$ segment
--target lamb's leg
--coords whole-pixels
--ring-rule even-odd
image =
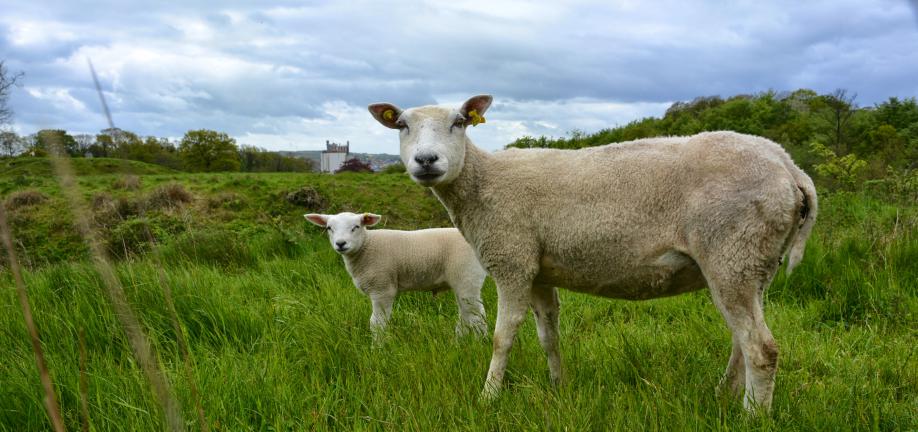
[[[509,352],[512,347],[518,328],[525,317],[527,312],[531,288],[531,283],[511,282],[504,282],[496,278],[498,297],[498,304],[496,321],[493,339],[493,352],[484,388],[481,395],[482,399],[489,400],[495,399],[501,388]]]
[[[455,294],[460,316],[459,321],[456,326],[456,334],[460,337],[464,336],[470,332],[479,337],[487,335],[488,329],[487,330],[486,313],[480,297],[480,290],[475,290],[467,289],[465,290],[456,290]]]
[[[563,379],[563,374],[559,346],[559,334],[558,330],[559,314],[559,305],[558,293],[556,287],[535,286],[532,291],[531,305],[536,319],[538,337],[547,357],[550,376],[553,385],[559,385]]]
[[[370,319],[370,330],[373,335],[374,341],[379,342],[384,334],[385,328],[391,315],[392,306],[394,302],[395,292],[377,292],[370,295],[372,303],[373,312]]]
[[[483,270],[479,272],[460,272],[460,276],[450,283],[455,294],[460,316],[460,320],[456,327],[456,332],[457,336],[461,337],[472,331],[475,335],[480,337],[487,335],[488,329],[486,318],[486,313],[481,298],[481,289],[486,276]]]

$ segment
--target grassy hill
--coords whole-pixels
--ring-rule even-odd
[[[452,295],[406,294],[397,300],[387,341],[374,348],[368,328],[370,303],[354,286],[323,233],[301,218],[306,211],[374,211],[384,215],[383,226],[412,229],[448,225],[447,215],[435,198],[401,174],[204,174],[154,173],[135,176],[98,172],[78,178],[84,199],[89,200],[95,224],[117,259],[118,274],[182,406],[187,427],[197,429],[190,383],[195,383],[208,424],[214,430],[824,430],[914,430],[918,425],[918,206],[883,201],[864,193],[822,194],[819,219],[802,263],[790,277],[780,272],[766,297],[766,316],[781,351],[772,417],[749,418],[738,404],[714,391],[729,356],[730,336],[706,291],[643,302],[606,300],[561,290],[562,354],[568,376],[565,387],[552,389],[533,323],[525,322],[509,361],[507,391],[490,406],[477,401],[492,349],[489,341],[453,337],[456,309]],[[85,333],[89,420],[95,430],[163,430],[162,414],[129,349],[79,237],[73,233],[67,201],[48,172],[35,169],[36,174],[0,174],[14,230],[30,269],[24,275],[68,429],[80,429],[80,357],[76,335]],[[9,272],[0,267],[0,430],[48,430],[38,376]],[[161,285],[169,285],[192,359],[191,375],[185,373]],[[492,329],[497,301],[492,281],[483,292]],[[150,244],[139,228],[149,225],[158,244]]]
[[[72,160],[74,169],[77,175],[84,176],[110,174],[126,174],[143,175],[176,173],[171,169],[158,165],[124,159],[106,158],[76,158]],[[3,158],[0,162],[0,180],[19,176],[36,177],[51,177],[53,173],[53,168],[49,158]]]

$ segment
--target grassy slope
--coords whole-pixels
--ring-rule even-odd
[[[140,175],[174,173],[174,170],[158,165],[124,159],[106,158],[74,158],[73,164],[76,174],[81,176],[124,173]],[[0,178],[7,177],[23,176],[50,177],[54,172],[49,158],[18,158],[6,159],[0,159]]]
[[[760,428],[774,430],[915,429],[918,425],[918,237],[918,210],[848,194],[823,198],[820,219],[801,266],[789,277],[779,275],[768,294],[766,316],[782,350],[773,417],[750,420],[734,402],[713,395],[729,353],[730,336],[705,292],[645,302],[611,301],[562,291],[562,351],[568,374],[568,385],[556,392],[549,387],[544,359],[531,320],[523,326],[508,369],[509,390],[490,407],[476,401],[491,353],[488,341],[454,339],[452,332],[456,309],[450,295],[406,294],[396,304],[390,338],[382,347],[371,347],[367,323],[371,306],[353,285],[322,234],[301,222],[302,210],[278,200],[284,191],[310,183],[331,199],[332,212],[345,208],[379,211],[390,216],[391,226],[415,227],[442,224],[444,214],[434,199],[402,176],[234,175],[174,175],[143,177],[144,191],[114,194],[142,194],[166,182],[180,181],[198,197],[192,205],[162,214],[183,221],[186,228],[158,249],[196,362],[194,373],[208,419],[219,430],[322,429],[365,430],[499,429],[656,430]],[[90,406],[93,427],[104,430],[162,430],[160,416],[98,286],[98,278],[85,263],[61,263],[29,271],[26,278],[63,409],[71,430],[79,427],[77,332],[82,328],[87,338]],[[8,273],[0,275],[0,430],[31,430],[47,428],[35,366]],[[186,420],[195,428],[188,383],[182,371],[152,259],[124,260],[118,268],[132,301],[155,342],[160,357],[185,406]],[[41,220],[52,220],[62,204],[51,183],[32,185],[50,195],[52,201],[30,209]],[[90,194],[109,187],[115,176],[83,177],[80,183]],[[213,195],[229,192],[237,193],[244,205],[206,205]],[[485,287],[486,308],[493,324],[496,299],[492,283]]]

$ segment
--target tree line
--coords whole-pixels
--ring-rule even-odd
[[[753,95],[737,95],[725,99],[718,96],[699,97],[689,102],[677,102],[671,105],[662,117],[649,117],[633,121],[625,125],[588,133],[576,130],[561,138],[525,136],[514,141],[508,147],[527,148],[531,147],[573,149],[659,136],[689,135],[705,131],[729,130],[766,137],[782,145],[805,170],[815,173],[820,186],[832,189],[849,189],[881,181],[894,182],[893,188],[918,189],[918,104],[914,97],[901,99],[894,96],[873,106],[861,107],[856,104],[856,95],[842,89],[822,95],[806,88],[791,92],[780,93],[769,91]]]
[[[313,170],[313,160],[287,156],[250,145],[238,145],[235,139],[225,133],[206,129],[188,131],[178,142],[154,136],[141,137],[134,133],[116,128],[103,129],[99,134],[69,134],[66,130],[46,129],[27,136],[19,136],[10,130],[0,131],[0,154],[6,157],[44,157],[57,146],[71,157],[107,157],[133,160],[165,166],[173,169],[194,172],[242,171],[247,172],[304,172]]]

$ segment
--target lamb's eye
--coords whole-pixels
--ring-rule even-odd
[[[328,226],[325,228],[327,232],[332,232],[332,228],[329,226]]]
[[[406,122],[403,120],[401,119],[396,122],[396,126],[401,130],[408,130],[408,126]]]
[[[352,232],[360,228],[358,227],[360,226],[354,226],[351,231]]]

